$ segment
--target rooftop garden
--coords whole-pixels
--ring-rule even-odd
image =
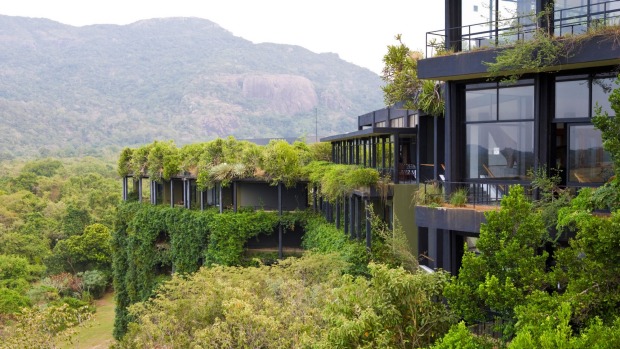
[[[255,179],[269,182],[274,185],[281,183],[288,187],[292,186],[299,182],[309,182],[318,188],[320,195],[327,199],[332,200],[352,192],[356,189],[376,185],[379,181],[378,170],[354,165],[331,164],[331,145],[327,143],[307,144],[301,140],[290,144],[283,140],[273,140],[265,146],[260,146],[253,143],[228,137],[207,142],[187,145],[178,148],[172,141],[156,141],[138,148],[125,148],[120,154],[117,171],[120,176],[147,177],[160,183],[174,178],[195,178],[199,189],[203,190],[214,187],[217,182],[226,187],[234,180],[247,179]]]

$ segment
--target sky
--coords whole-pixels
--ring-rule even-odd
[[[402,34],[402,40],[410,49],[425,51],[425,32],[442,29],[444,25],[444,0],[364,0],[212,0],[2,0],[0,4],[0,15],[45,18],[75,26],[95,24],[128,24],[144,19],[170,17],[197,17],[211,20],[235,35],[256,43],[266,42],[297,45],[318,53],[332,52],[338,54],[341,59],[369,69],[379,75],[383,67],[382,59],[389,45],[398,44],[394,38],[396,34]]]

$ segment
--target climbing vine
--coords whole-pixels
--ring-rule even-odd
[[[129,318],[126,308],[131,304],[145,300],[151,297],[160,283],[169,278],[173,271],[178,274],[194,273],[204,264],[242,265],[246,242],[251,238],[261,234],[270,235],[282,224],[285,233],[305,224],[308,212],[287,212],[280,217],[277,212],[253,211],[220,213],[216,210],[197,211],[163,206],[144,205],[137,203],[124,203],[119,206],[115,232],[112,238],[114,283],[117,301],[117,311],[114,334],[117,339],[124,335]]]

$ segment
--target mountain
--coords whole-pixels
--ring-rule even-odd
[[[342,60],[334,53],[317,54],[298,46],[264,43],[256,44],[236,36],[209,20],[194,18],[170,18],[145,20],[126,25],[97,25],[74,27],[48,20],[0,15],[0,150],[0,158],[25,155],[84,155],[103,148],[129,146],[160,140],[174,140],[178,145],[232,135],[239,138],[292,137],[304,136],[314,140],[316,118],[320,136],[352,130],[357,115],[383,107],[380,77],[375,73]]]

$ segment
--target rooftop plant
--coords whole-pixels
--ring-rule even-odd
[[[402,43],[400,33],[395,37],[400,45],[388,45],[388,51],[383,57],[384,66],[382,74],[382,78],[386,84],[382,89],[384,93],[384,100],[387,105],[392,105],[398,102],[404,102],[404,108],[415,110],[420,110],[431,115],[436,116],[443,115],[444,109],[444,103],[442,93],[441,84],[435,81],[419,79],[417,75],[417,64],[418,60],[423,58],[423,53],[410,50],[407,46]]]
[[[560,63],[560,58],[569,58],[575,54],[584,40],[600,35],[604,36],[604,40],[610,40],[614,46],[620,42],[620,27],[612,22],[607,23],[603,21],[592,21],[586,33],[574,35],[555,36],[552,24],[553,4],[550,4],[545,10],[536,15],[532,15],[531,22],[536,23],[546,23],[546,26],[537,26],[529,39],[513,41],[498,41],[497,46],[505,48],[499,52],[493,62],[483,62],[487,67],[492,79],[500,77],[503,82],[514,83],[525,73],[536,73],[553,71]],[[507,37],[515,36],[520,37],[525,35],[522,27],[516,25],[513,30],[506,33]]]
[[[169,180],[175,176],[196,178],[199,189],[212,188],[217,182],[227,187],[234,179],[254,178],[269,181],[273,184],[282,183],[287,186],[291,186],[300,181],[309,181],[320,188],[322,194],[329,200],[351,193],[355,189],[376,184],[379,176],[377,170],[350,165],[339,165],[328,162],[331,149],[328,143],[307,144],[301,141],[290,144],[283,140],[274,140],[264,146],[230,138],[188,145],[179,148],[171,141],[165,142],[157,141],[136,149],[125,148],[120,154],[117,173],[121,176],[144,176],[156,181]]]

